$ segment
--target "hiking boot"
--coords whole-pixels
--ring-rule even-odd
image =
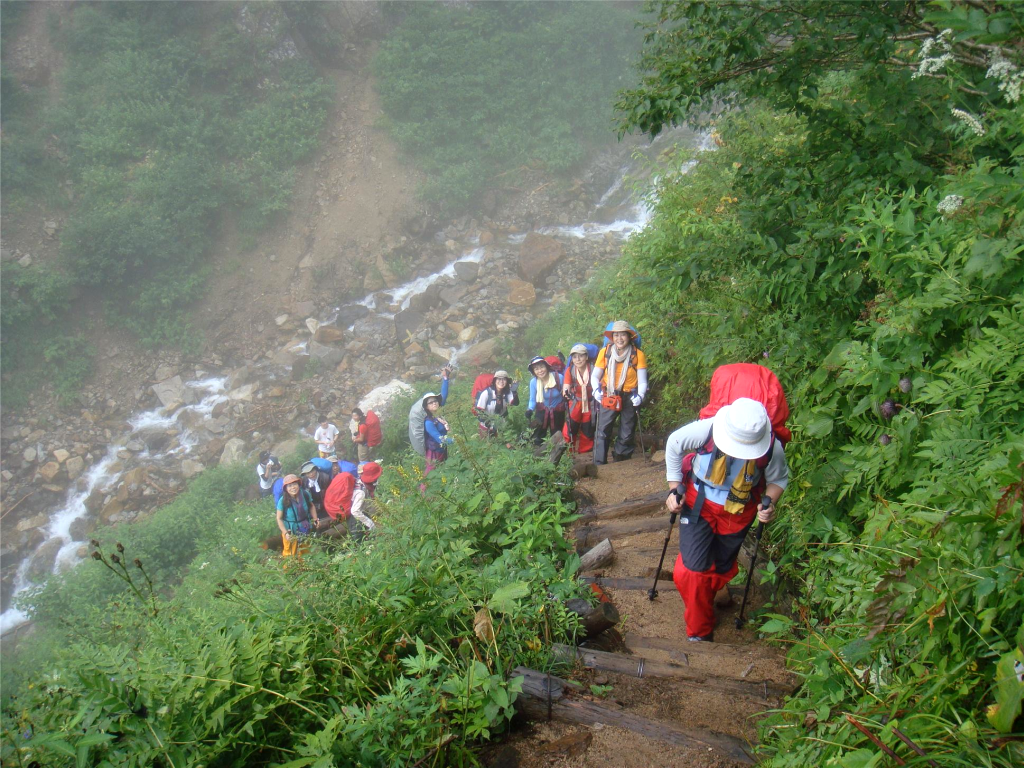
[[[713,634],[702,636],[688,636],[688,642],[713,642]]]
[[[733,605],[733,598],[727,587],[724,587],[717,592],[714,598],[714,605],[719,608],[725,608]]]
[[[620,454],[613,454],[613,462],[622,462],[630,460],[633,457]]]

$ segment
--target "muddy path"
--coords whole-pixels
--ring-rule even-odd
[[[515,766],[571,766],[575,768],[646,768],[651,765],[723,768],[752,764],[752,745],[756,743],[758,722],[764,711],[778,706],[782,696],[796,685],[796,679],[786,670],[783,652],[759,641],[751,624],[735,628],[744,583],[738,578],[732,583],[732,603],[716,608],[718,619],[714,643],[689,643],[683,626],[683,603],[670,578],[678,547],[678,531],[672,532],[655,599],[650,601],[646,589],[651,585],[668,528],[668,514],[662,506],[652,510],[597,523],[583,519],[577,526],[577,540],[583,542],[581,527],[591,525],[585,549],[606,530],[615,552],[611,564],[581,574],[596,580],[621,617],[616,627],[580,645],[576,667],[567,678],[583,685],[569,688],[561,716],[556,706],[551,721],[542,715],[523,725],[508,740],[485,757],[485,765],[504,768]],[[609,505],[645,497],[665,488],[664,464],[639,458],[601,467],[597,477],[583,477],[576,486],[582,513],[586,515]],[[571,708],[586,710],[591,723],[563,722]],[[746,616],[764,602],[764,596],[752,586]],[[659,520],[663,524],[656,530],[629,532],[630,527],[651,529]],[[588,653],[586,649],[599,649],[605,653]]]

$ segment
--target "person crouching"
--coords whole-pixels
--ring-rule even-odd
[[[376,525],[368,514],[366,500],[374,498],[376,485],[382,473],[380,465],[375,462],[369,462],[359,467],[359,476],[353,489],[350,512],[348,519],[348,531],[356,542],[362,541],[367,532],[375,529]]]

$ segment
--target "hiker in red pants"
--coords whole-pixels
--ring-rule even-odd
[[[680,554],[675,564],[673,579],[684,602],[686,632],[690,641],[712,641],[715,624],[714,602],[716,593],[727,585],[737,573],[737,557],[742,543],[755,518],[767,524],[773,519],[776,505],[788,482],[788,471],[782,441],[776,438],[767,410],[761,402],[743,397],[720,408],[713,418],[700,419],[678,429],[670,436],[666,449],[667,480],[672,491],[665,503],[669,511],[680,515]],[[763,495],[770,497],[772,504],[765,509],[758,509]]]

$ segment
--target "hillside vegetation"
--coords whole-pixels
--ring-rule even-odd
[[[4,73],[2,179],[6,226],[17,227],[19,216],[41,201],[65,213],[67,222],[61,233],[59,264],[5,265],[2,298],[3,368],[15,378],[7,382],[6,405],[14,405],[29,387],[40,348],[63,382],[60,394],[71,396],[88,370],[88,354],[78,342],[60,348],[69,300],[85,291],[102,301],[109,320],[131,329],[147,347],[169,344],[194,348],[202,343],[186,321],[189,304],[204,292],[206,257],[224,212],[232,212],[248,241],[288,205],[297,165],[315,147],[330,103],[330,87],[299,54],[287,36],[292,23],[276,4],[249,5],[244,13],[236,4],[112,2],[77,6],[61,19],[53,13],[50,27],[65,60],[52,101],[37,89],[25,89]],[[22,5],[4,3],[4,15],[22,16]]]
[[[792,646],[791,661],[804,678],[802,689],[763,726],[763,755],[772,766],[842,765],[849,768],[892,763],[849,719],[847,714],[912,765],[927,763],[896,736],[901,732],[940,765],[1007,766],[1022,764],[1020,663],[1024,663],[1024,269],[1024,99],[1024,20],[1014,4],[773,2],[754,15],[747,3],[660,3],[644,50],[644,86],[622,98],[623,129],[657,133],[672,123],[703,116],[719,145],[687,176],[682,154],[659,183],[653,224],[630,242],[626,262],[541,327],[550,346],[593,335],[593,316],[627,318],[641,330],[660,392],[653,415],[668,427],[692,419],[715,365],[741,360],[763,362],[781,377],[794,412],[794,441],[786,450],[794,476],[771,534],[772,578],[785,577],[796,589],[794,611],[771,616],[762,630]],[[709,121],[707,108],[735,106]]]
[[[615,92],[634,83],[631,63],[641,39],[634,22],[635,12],[609,3],[548,3],[492,2],[471,4],[413,3],[406,8],[408,14],[384,41],[374,64],[387,125],[400,145],[428,176],[419,193],[448,212],[478,208],[481,192],[492,187],[515,187],[518,171],[527,167],[558,174],[577,168],[592,145],[609,140],[613,124],[612,104]]]

